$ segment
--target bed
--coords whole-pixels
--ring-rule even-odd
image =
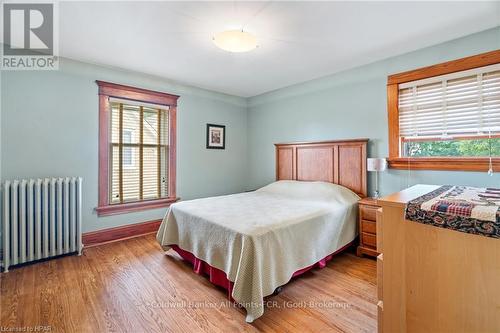
[[[356,223],[357,201],[366,194],[366,139],[308,143],[276,144],[276,181],[255,191],[230,195],[185,201],[171,205],[158,231],[157,239],[164,250],[174,249],[183,258],[193,263],[197,272],[208,274],[212,282],[228,289],[232,298],[247,310],[246,322],[252,322],[264,313],[263,299],[292,278],[315,266],[323,266],[331,256],[348,246],[357,236]]]

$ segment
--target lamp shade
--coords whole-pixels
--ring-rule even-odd
[[[385,158],[368,158],[367,161],[367,171],[385,171],[387,167],[387,162]]]

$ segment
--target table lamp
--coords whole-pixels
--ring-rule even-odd
[[[368,158],[367,161],[367,171],[374,171],[376,172],[375,181],[375,187],[374,198],[378,199],[379,197],[378,182],[378,173],[381,172],[385,171],[387,167],[387,162],[385,158]]]

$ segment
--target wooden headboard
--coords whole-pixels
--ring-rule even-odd
[[[275,144],[276,148],[276,180],[319,181],[330,182],[344,186],[350,189],[362,197],[367,197],[367,187],[366,154],[368,139],[353,139],[349,140],[342,140],[315,142],[283,143]]]

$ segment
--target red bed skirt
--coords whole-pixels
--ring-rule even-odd
[[[228,279],[226,273],[221,270],[211,266],[202,260],[196,257],[191,253],[180,248],[176,245],[168,245],[185,260],[192,264],[194,272],[201,275],[205,274],[209,277],[209,281],[213,284],[222,287],[228,291],[228,298],[232,300],[232,291],[234,283]],[[350,247],[355,241],[353,241],[346,245],[312,265],[294,272],[291,278],[298,276],[314,268],[324,268],[334,255],[339,253]]]

